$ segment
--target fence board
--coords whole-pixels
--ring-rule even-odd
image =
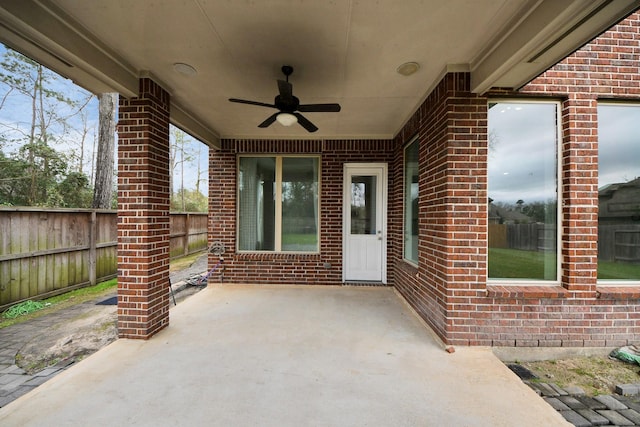
[[[115,277],[117,270],[117,212],[102,210],[48,209],[32,208],[2,208],[0,210],[0,310],[23,300],[47,297]],[[207,246],[207,213],[171,213],[171,256],[174,258],[204,250]]]

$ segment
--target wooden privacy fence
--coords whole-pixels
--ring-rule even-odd
[[[557,243],[556,232],[556,227],[553,225],[538,223],[528,223],[526,224],[489,224],[489,247],[494,248],[503,248],[533,251],[552,251],[556,250]]]
[[[598,226],[598,259],[605,261],[620,261],[636,263],[640,263],[640,225],[624,223],[618,224],[606,224]]]
[[[117,277],[117,212],[109,210],[44,209],[36,208],[0,208],[0,310],[23,300],[48,297]],[[171,227],[170,256],[176,258],[207,249],[207,213],[172,213],[170,217]]]

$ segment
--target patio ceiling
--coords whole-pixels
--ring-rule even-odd
[[[149,76],[166,88],[172,96],[172,122],[215,147],[220,138],[392,138],[447,71],[471,71],[473,92],[482,93],[492,87],[518,88],[640,6],[638,0],[335,0],[329,1],[297,0],[141,0],[3,0],[0,4],[0,40],[71,79],[94,93],[116,91],[126,96],[137,96],[139,76]],[[228,102],[231,97],[272,103],[277,91],[276,79],[284,78],[279,68],[286,64],[295,67],[290,79],[295,94],[304,103],[341,103],[340,113],[305,113],[320,129],[312,135],[299,126],[285,127],[275,123],[265,130],[256,126],[276,110]],[[405,78],[396,71],[399,65],[410,60],[421,64],[418,72]],[[198,72],[190,76],[175,71],[174,63],[187,63]]]

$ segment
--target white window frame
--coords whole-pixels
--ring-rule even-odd
[[[489,109],[489,104],[499,103],[522,104],[556,104],[556,190],[557,200],[556,225],[557,229],[556,242],[556,280],[550,280],[525,279],[515,278],[490,278],[488,275],[488,253],[489,249],[488,244],[489,240],[488,235],[488,222],[487,226],[487,283],[492,285],[527,286],[558,286],[561,284],[562,270],[562,239],[563,223],[562,208],[563,204],[562,193],[562,137],[563,133],[562,126],[562,104],[559,100],[541,99],[503,98],[490,98],[487,102],[487,113]],[[487,145],[488,143],[489,123],[488,112],[487,115]],[[489,178],[487,175],[487,192],[489,192]],[[487,165],[491,159],[487,158]]]
[[[597,279],[597,286],[603,287],[610,286],[636,286],[640,285],[640,279]],[[611,100],[609,101],[604,101],[598,102],[598,107],[602,105],[602,106],[611,105],[619,106],[627,104],[628,105],[632,105],[637,108],[640,107],[640,101],[634,100],[636,101],[615,101]],[[600,138],[600,118],[598,114],[598,135]],[[598,150],[598,170],[599,172],[600,154]],[[596,266],[596,275],[597,273],[598,266]],[[599,216],[598,218],[598,227],[599,225]],[[599,261],[597,259],[596,263],[597,265]],[[600,147],[599,143],[597,147]]]

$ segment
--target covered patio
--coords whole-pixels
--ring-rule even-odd
[[[501,319],[487,295],[512,300],[523,296],[520,285],[490,290],[487,285],[487,92],[512,95],[514,91],[638,8],[638,1],[624,0],[331,1],[145,1],[7,0],[0,3],[0,40],[95,93],[120,93],[118,136],[118,328],[121,339],[0,411],[0,425],[467,425],[473,426],[564,425],[564,420],[505,367],[488,348],[464,345],[512,345],[524,322],[520,318],[504,340],[499,328],[477,334],[476,324],[490,328]],[[236,284],[214,284],[174,310],[169,324],[169,122],[178,126],[210,146],[209,240],[225,244],[226,275]],[[296,165],[295,173],[318,188],[312,208],[311,251],[287,251],[280,234],[266,240],[254,233],[241,243],[240,185],[260,184],[282,199],[282,163],[304,156],[310,167]],[[348,198],[346,170],[358,177],[374,165],[385,190],[381,227],[364,227],[381,248],[373,265],[380,268],[373,281],[389,287],[347,287],[345,244]],[[258,128],[279,112],[268,107],[283,86],[282,65],[292,65],[294,94],[305,104],[340,104],[341,112],[302,112],[318,127],[272,124]],[[557,281],[523,293],[544,300],[558,296],[579,306],[585,297],[596,298],[595,279],[565,265]],[[568,198],[562,250],[572,254],[584,233],[573,216],[583,202]],[[563,138],[566,152],[576,152],[584,138],[572,121],[579,112],[570,101],[564,104],[568,126]],[[580,187],[580,159],[568,165],[557,191],[570,194]],[[241,159],[253,165],[253,180],[239,179]],[[405,148],[416,141],[415,164],[405,163]],[[417,188],[415,200],[405,200],[406,181]],[[441,342],[460,345],[453,354],[445,352]],[[228,102],[230,98],[252,100],[254,105]],[[273,180],[263,179],[263,169],[273,173]],[[276,167],[262,165],[267,156]]]
[[[372,281],[394,286],[444,341],[454,344],[513,343],[495,334],[474,334],[475,306],[487,296],[487,91],[514,91],[638,8],[637,0],[522,0],[363,2],[344,0],[326,3],[281,0],[276,2],[168,1],[157,2],[48,0],[8,0],[0,4],[0,40],[95,93],[116,92],[120,94],[118,133],[118,235],[119,335],[124,338],[150,338],[169,324],[168,272],[169,264],[169,123],[173,123],[210,146],[209,239],[226,244],[227,276],[235,283],[341,284],[351,281]],[[316,188],[306,221],[298,221],[300,230],[310,233],[310,244],[285,246],[281,207],[262,205],[261,217],[245,224],[238,188],[253,182],[282,199],[282,164],[304,156],[311,168],[297,163],[294,179],[306,179]],[[342,171],[349,167],[354,178],[369,166],[376,166],[382,203],[375,224],[361,228],[370,238],[358,248],[376,248],[371,258],[362,258],[362,250],[349,250],[348,194]],[[596,298],[595,281],[566,263],[550,294]],[[272,97],[292,92],[280,67],[293,66],[291,81],[301,104],[332,105],[288,112]],[[571,251],[579,245],[570,235],[580,232],[570,203],[566,203],[564,249]],[[275,122],[279,112],[299,114],[298,123],[287,127]],[[240,184],[241,157],[253,168],[252,179]],[[404,164],[406,146],[416,140],[415,165]],[[564,139],[579,145],[585,137],[569,125]],[[580,186],[566,173],[562,192],[569,194]],[[404,200],[405,186],[415,186],[415,200]],[[572,117],[576,109],[567,101],[566,114]],[[256,166],[267,156],[274,166]],[[228,102],[232,99],[250,100],[249,104]],[[260,207],[246,205],[249,215]],[[257,190],[250,195],[255,201],[262,194]],[[273,176],[264,179],[262,168]]]
[[[313,286],[309,287],[224,285],[207,288],[173,309],[171,325],[151,340],[119,340],[0,410],[0,425],[12,426],[88,425],[97,426],[131,425],[144,426],[282,426],[286,425],[343,426],[385,425],[392,426],[554,426],[569,425],[562,416],[524,384],[485,347],[458,348],[454,354],[446,353],[438,340],[392,288]]]

